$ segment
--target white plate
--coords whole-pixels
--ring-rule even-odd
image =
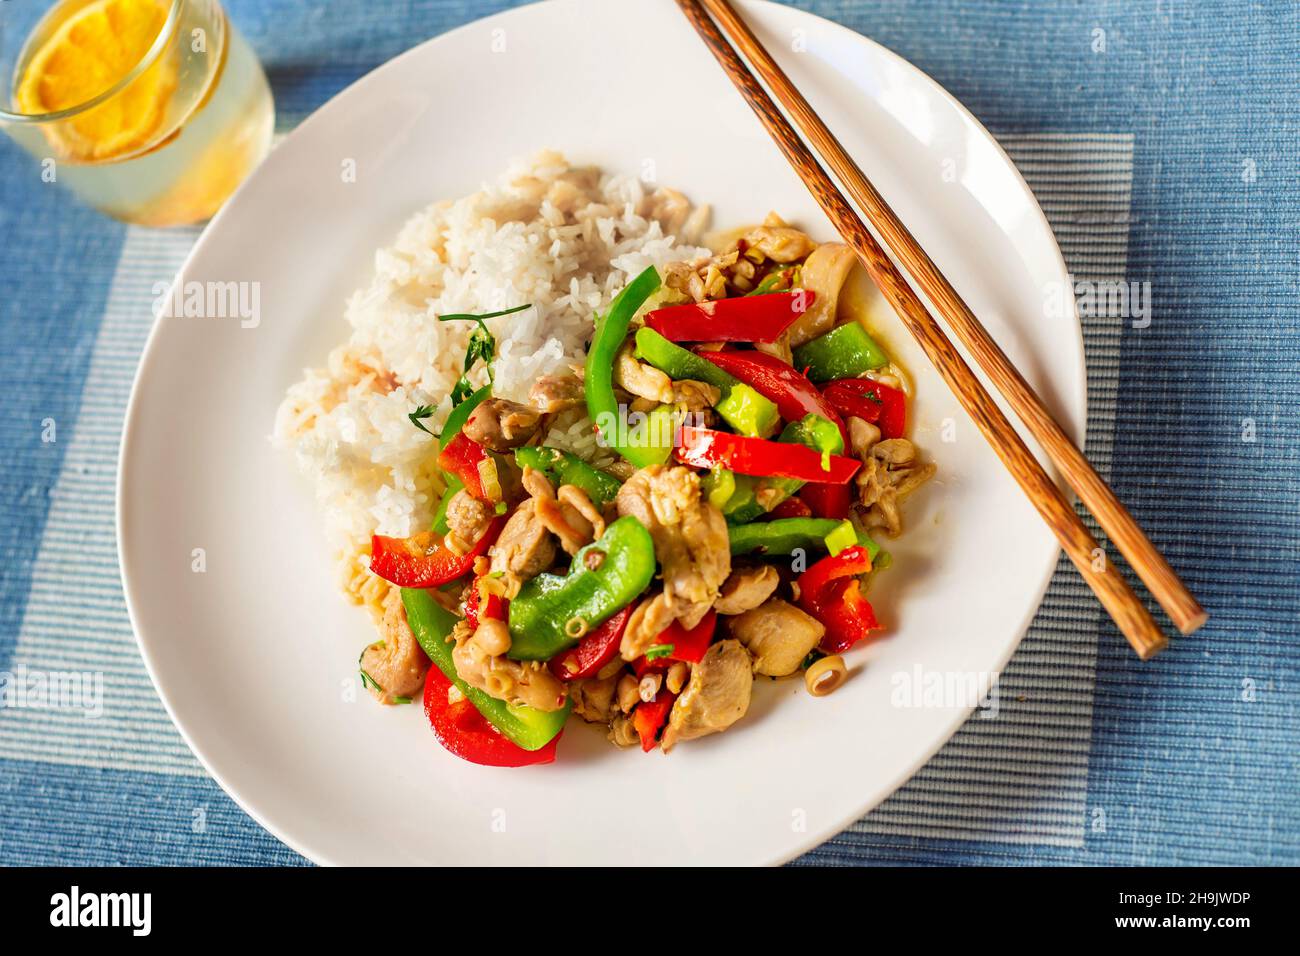
[[[914,674],[990,675],[1005,664],[1027,626],[1056,563],[1055,542],[893,317],[887,343],[917,375],[916,438],[938,464],[940,478],[911,504],[910,527],[872,598],[894,634],[852,657],[859,672],[835,695],[814,701],[796,680],[763,685],[748,716],[728,732],[680,747],[671,757],[617,751],[576,720],[567,730],[555,765],[525,770],[484,769],[459,761],[437,745],[418,707],[386,708],[344,698],[370,625],[335,593],[332,565],[308,489],[266,439],[284,389],[346,335],[342,306],[405,217],[433,199],[460,196],[500,173],[510,159],[549,146],[613,170],[640,171],[652,162],[658,179],[715,206],[715,225],[743,224],[775,209],[830,239],[832,230],[673,4],[660,0],[560,0],[495,15],[424,44],[370,74],[327,104],[284,141],[201,237],[184,272],[186,280],[260,282],[262,319],[255,329],[231,319],[164,318],[153,331],[135,385],[122,446],[118,528],[125,590],[143,656],[177,727],[215,778],[258,822],[313,861],[335,863],[770,863],[788,859],[835,834],[901,785],[960,725],[969,707],[899,707],[891,693]],[[1044,291],[1067,279],[1046,220],[1011,163],[978,123],[928,77],[876,44],[829,22],[776,4],[748,3],[749,20],[1018,364],[1081,438],[1086,394],[1078,322],[1044,317]],[[205,549],[206,573],[190,568],[194,548]],[[343,161],[355,160],[358,181],[343,182]],[[941,440],[950,418],[956,440]]]

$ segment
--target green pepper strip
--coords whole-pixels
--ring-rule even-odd
[[[543,573],[529,580],[509,604],[508,621],[512,642],[508,657],[521,660],[548,660],[577,641],[630,603],[650,584],[656,569],[653,540],[643,525],[631,515],[614,520],[599,539],[579,550],[573,559],[571,570],[564,576]]]
[[[560,733],[571,708],[569,701],[560,710],[548,712],[521,705],[510,705],[468,685],[458,677],[452,656],[452,646],[446,639],[459,618],[440,604],[429,591],[420,589],[402,589],[401,595],[409,626],[428,657],[443,673],[506,738],[525,750],[538,750]]]
[[[888,364],[888,356],[858,322],[850,322],[804,344],[793,350],[793,363],[795,368],[806,371],[807,377],[816,382],[853,377]]]
[[[527,467],[542,473],[556,486],[572,485],[582,490],[595,505],[600,506],[614,499],[621,486],[616,478],[590,465],[577,456],[559,449],[548,447],[525,446],[515,450],[515,461],[521,467]]]
[[[805,551],[826,550],[843,544],[844,526],[857,537],[857,543],[867,548],[873,560],[881,548],[870,537],[856,532],[850,522],[833,519],[807,518],[785,518],[728,527],[731,554],[736,555],[759,551],[769,555],[790,555],[797,549]]]
[[[636,332],[636,355],[675,380],[690,380],[701,381],[719,388],[723,396],[716,407],[717,413],[741,434],[760,438],[771,433],[780,418],[776,405],[768,399],[717,366],[689,350],[682,348],[646,326]]]
[[[654,267],[649,267],[635,278],[614,298],[607,313],[598,319],[585,364],[584,387],[589,415],[600,431],[606,444],[638,467],[665,462],[671,453],[671,445],[647,445],[631,436],[620,436],[619,410],[613,388],[613,367],[618,351],[627,335],[630,322],[641,306],[659,287],[660,279]]]

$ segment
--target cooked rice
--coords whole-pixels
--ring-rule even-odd
[[[571,166],[558,153],[546,152],[508,170],[498,183],[457,201],[438,202],[408,220],[391,246],[376,251],[373,280],[349,299],[344,315],[353,329],[349,341],[330,354],[326,368],[306,371],[303,379],[291,387],[278,412],[273,440],[294,450],[300,470],[311,478],[349,590],[359,603],[372,604],[375,595],[361,592],[358,579],[371,533],[406,537],[427,526],[444,487],[435,464],[437,441],[412,425],[407,416],[421,404],[437,407],[425,426],[436,433],[450,410],[450,392],[459,377],[472,322],[438,322],[439,314],[482,314],[531,303],[532,309],[487,321],[498,342],[494,393],[525,402],[533,381],[582,363],[594,318],[631,277],[648,267],[708,253],[687,243],[699,241],[708,209],[691,210],[679,193],[664,189],[649,190],[639,179]],[[593,457],[599,454],[590,420],[578,413],[560,417],[546,438],[549,443]],[[481,366],[470,375],[476,387],[488,382]]]

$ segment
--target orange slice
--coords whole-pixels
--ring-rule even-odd
[[[53,112],[79,106],[116,85],[144,58],[166,22],[169,6],[159,0],[95,0],[64,21],[33,55],[14,96],[17,108],[29,114]],[[45,127],[52,142],[69,159],[97,161],[128,153],[148,144],[163,122],[170,96],[178,84],[175,60],[165,52],[146,71],[105,102],[69,119],[50,123]]]

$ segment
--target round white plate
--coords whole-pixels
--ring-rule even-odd
[[[135,385],[122,446],[118,528],[125,590],[141,650],[162,698],[189,745],[232,797],[270,831],[312,860],[331,863],[771,863],[787,860],[849,825],[908,779],[961,725],[971,701],[904,707],[903,690],[932,674],[987,682],[1017,647],[1056,563],[1056,543],[896,320],[885,317],[887,343],[916,374],[915,438],[939,466],[939,480],[911,502],[908,533],[893,547],[896,567],[879,578],[872,599],[893,634],[852,656],[854,678],[831,697],[814,700],[797,681],[763,682],[749,715],[730,730],[663,755],[617,750],[575,719],[552,766],[520,770],[484,769],[455,759],[437,745],[418,706],[386,708],[348,696],[358,652],[373,637],[364,615],[337,596],[332,563],[308,487],[267,439],[283,390],[346,336],[343,301],[368,276],[373,249],[390,241],[403,219],[432,200],[463,195],[499,173],[509,160],[549,146],[611,170],[644,171],[714,207],[716,227],[752,222],[773,208],[829,240],[833,231],[691,29],[669,0],[557,0],[490,17],[419,46],[356,83],[317,112],[282,143],[203,234],[182,274],[188,282],[260,282],[260,325],[245,329],[237,319],[164,318],[153,331]],[[1044,292],[1067,279],[1046,220],[1014,167],[982,127],[934,82],[887,50],[835,24],[771,3],[746,3],[750,22],[1018,364],[1081,439],[1086,395],[1078,322],[1044,317]],[[192,571],[194,548],[206,552],[206,572]],[[354,160],[355,183],[340,174]]]

